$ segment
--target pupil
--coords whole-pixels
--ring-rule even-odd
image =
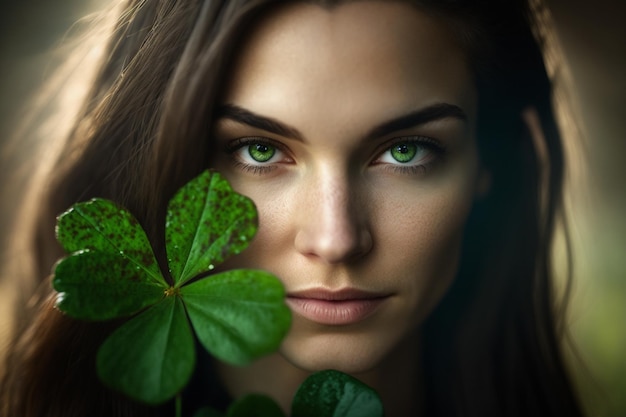
[[[249,147],[248,150],[249,155],[257,162],[266,162],[274,156],[275,152],[275,148],[264,144],[254,144]]]
[[[417,153],[417,145],[412,143],[402,143],[394,146],[391,150],[391,154],[394,159],[399,162],[404,163],[411,161]]]

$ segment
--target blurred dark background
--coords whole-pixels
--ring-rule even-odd
[[[568,197],[570,202],[576,273],[569,318],[576,346],[585,366],[577,365],[575,373],[591,415],[603,417],[626,416],[626,263],[626,87],[626,2],[622,0],[547,0],[556,26],[556,33],[564,54],[566,67],[558,84],[571,102],[572,111],[562,126],[570,141],[576,141],[571,158],[573,169]],[[0,146],[26,111],[30,99],[63,59],[51,54],[74,23],[87,13],[108,6],[109,0],[34,0],[12,1],[1,0],[0,8]],[[6,179],[9,172],[19,167],[19,161],[14,158],[0,158],[0,233],[4,234],[8,222],[6,212],[15,209]],[[10,298],[11,288],[3,288],[4,282],[0,280],[0,294]],[[8,303],[0,303],[0,317],[6,317]]]
[[[0,138],[6,137],[26,100],[36,91],[38,87],[54,69],[57,63],[49,60],[49,51],[60,43],[62,37],[76,21],[89,11],[95,10],[98,4],[106,4],[107,0],[30,0],[14,1],[0,0],[0,90],[3,94],[0,98]]]

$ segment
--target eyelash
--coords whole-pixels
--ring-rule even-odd
[[[281,152],[286,153],[283,145],[267,138],[261,137],[242,137],[228,142],[225,146],[225,150],[232,158],[235,167],[242,170],[242,171],[256,175],[261,175],[266,174],[274,170],[276,167],[271,164],[263,165],[255,165],[244,162],[238,159],[235,155],[236,152],[242,148],[257,144],[268,146],[275,148]]]
[[[383,150],[379,152],[374,162],[380,159],[385,153],[390,152],[393,147],[399,144],[414,144],[434,154],[427,162],[417,165],[408,165],[388,163],[380,163],[374,165],[385,165],[385,169],[393,170],[391,172],[409,175],[415,175],[424,173],[431,169],[433,166],[441,161],[446,152],[446,148],[438,141],[428,137],[418,136],[403,137],[395,138],[382,145]],[[276,168],[275,164],[269,163],[266,165],[255,165],[244,162],[238,159],[234,154],[243,147],[254,145],[263,145],[272,147],[283,153],[287,153],[283,145],[278,142],[262,137],[243,137],[228,142],[225,146],[225,152],[232,157],[234,166],[242,171],[256,175],[261,175],[269,173]]]
[[[442,143],[435,139],[423,136],[408,136],[395,138],[381,146],[382,150],[378,155],[375,161],[380,159],[385,153],[390,152],[393,147],[400,144],[414,144],[433,154],[427,162],[416,165],[405,165],[400,163],[396,164],[388,163],[380,163],[380,165],[385,165],[384,169],[388,169],[395,173],[414,175],[421,174],[426,172],[433,168],[433,166],[441,162],[446,152],[446,148]]]

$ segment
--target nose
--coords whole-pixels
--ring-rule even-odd
[[[346,179],[334,178],[320,178],[308,187],[302,187],[302,193],[298,196],[300,201],[298,205],[299,215],[299,224],[294,243],[297,251],[308,257],[313,257],[329,264],[343,263],[350,262],[370,252],[373,245],[372,235],[368,223],[366,204],[358,199],[358,189]]]

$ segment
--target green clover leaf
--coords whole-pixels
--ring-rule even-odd
[[[291,417],[380,417],[384,415],[382,403],[377,393],[371,388],[354,378],[344,373],[332,369],[311,374],[301,385],[296,393],[292,405]]]
[[[101,378],[111,386],[135,398],[151,403],[170,398],[180,391],[192,375],[195,364],[195,356],[193,336],[188,322],[186,318],[182,300],[178,297],[166,297],[163,301],[146,310],[124,324],[105,340],[97,354],[97,370]]]
[[[57,307],[69,315],[79,319],[104,320],[135,315],[107,337],[97,354],[98,375],[107,385],[141,401],[152,404],[164,402],[181,391],[188,381],[195,366],[194,332],[203,346],[221,360],[241,365],[276,349],[290,326],[291,314],[284,302],[285,292],[279,280],[266,272],[254,270],[237,270],[221,272],[202,279],[193,280],[208,273],[227,258],[245,249],[257,230],[257,215],[252,201],[234,192],[219,174],[206,171],[180,189],[169,203],[165,229],[168,266],[173,282],[171,287],[162,275],[145,232],[131,214],[111,201],[99,199],[77,204],[60,216],[57,223],[57,238],[69,255],[55,265],[53,285],[58,292]]]
[[[176,284],[181,285],[199,274],[212,269],[232,254],[237,254],[247,247],[251,238],[255,235],[257,228],[257,214],[253,202],[244,196],[234,193],[228,184],[220,175],[202,175],[182,188],[169,203],[166,221],[166,238],[169,267]],[[207,189],[212,191],[207,193]]]

